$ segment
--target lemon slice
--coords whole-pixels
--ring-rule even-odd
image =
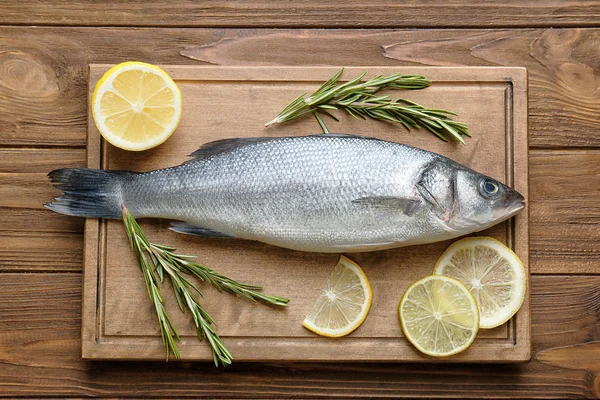
[[[480,310],[480,328],[491,328],[501,325],[510,319],[519,309],[523,303],[526,291],[527,279],[523,265],[518,257],[513,251],[497,240],[487,237],[474,237],[460,240],[449,247],[438,260],[434,270],[434,274],[452,277],[463,282],[475,297]]]
[[[406,338],[420,351],[430,356],[441,357],[453,355],[465,350],[473,343],[479,328],[479,314],[477,305],[473,296],[463,284],[457,280],[448,277],[432,275],[413,283],[406,291],[399,304],[399,316],[402,330]]]
[[[321,294],[314,305],[312,310],[302,323],[304,327],[322,336],[339,337],[349,334],[361,325],[367,316],[372,300],[372,293],[369,281],[360,266],[342,255],[337,264],[331,272],[326,288]]]
[[[126,62],[110,68],[98,82],[92,96],[92,115],[98,129],[104,138],[113,145],[126,150],[139,151],[148,149],[159,145],[168,139],[178,126],[182,113],[182,98],[180,90],[170,77],[161,69],[155,66],[140,62]]]

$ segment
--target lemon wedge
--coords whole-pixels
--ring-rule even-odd
[[[524,301],[527,284],[527,278],[522,262],[514,252],[499,241],[489,237],[474,237],[460,240],[451,245],[442,255],[435,266],[434,274],[447,276],[457,279],[466,285],[473,294],[480,309],[480,328],[492,328],[503,324],[511,318],[519,309]]]
[[[145,150],[159,145],[166,141],[176,129],[180,121],[182,113],[182,98],[180,90],[166,72],[156,66],[140,62],[126,62],[115,66],[108,70],[98,82],[92,96],[92,115],[99,132],[107,141],[115,146],[126,150],[137,151]]]
[[[432,275],[415,282],[406,290],[399,304],[399,317],[402,330],[406,338],[420,351],[428,355],[436,357],[443,357],[453,355],[465,350],[473,343],[479,328],[479,313],[477,305],[473,296],[463,284],[457,280],[448,277]]]
[[[326,287],[315,303],[312,310],[302,323],[304,327],[322,336],[335,337],[345,336],[359,327],[366,318],[372,302],[372,293],[370,284],[364,272],[360,266],[342,255],[337,264],[331,272]]]

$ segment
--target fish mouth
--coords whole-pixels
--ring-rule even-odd
[[[485,226],[487,227],[492,225],[506,220],[512,217],[521,211],[526,205],[525,200],[523,196],[517,192],[512,192],[503,202],[501,207],[498,208],[496,212],[493,213],[494,217],[493,221],[495,221],[490,225]]]
[[[524,208],[526,204],[525,199],[520,193],[516,192],[511,192],[512,196],[508,197],[506,201],[507,217],[510,217],[516,214]]]

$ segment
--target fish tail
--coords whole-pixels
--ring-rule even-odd
[[[79,168],[66,168],[54,170],[47,175],[56,188],[62,191],[63,195],[56,198],[51,202],[44,204],[46,208],[65,215],[117,219],[121,218],[123,200],[122,191],[124,183],[131,179],[136,173],[128,171],[113,171]]]

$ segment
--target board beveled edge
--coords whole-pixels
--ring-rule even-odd
[[[94,356],[102,347],[97,336],[98,330],[98,286],[99,260],[98,256],[99,246],[99,234],[100,220],[95,218],[86,218],[84,229],[84,253],[82,302],[81,354],[84,359],[93,358],[98,358]],[[86,152],[87,168],[100,168],[101,152],[101,140],[99,132],[96,130],[92,119],[89,114],[92,92],[89,87],[87,99],[88,104],[87,141]],[[88,72],[88,83],[91,82],[92,68],[90,65]]]
[[[528,161],[529,151],[528,128],[528,70],[523,67],[518,67],[512,76],[513,96],[513,163],[514,173],[515,180],[514,184],[516,190],[523,194],[529,203],[529,165]],[[515,217],[515,236],[521,236],[521,240],[514,243],[514,250],[523,262],[527,279],[527,288],[522,307],[514,318],[516,322],[515,342],[515,350],[521,357],[523,362],[530,361],[532,351],[531,322],[531,294],[530,255],[529,248],[530,244],[529,231],[529,204]]]
[[[273,352],[272,338],[224,338],[225,343],[238,361],[317,361],[374,362],[378,361],[395,362],[444,362],[513,363],[528,362],[531,358],[530,289],[529,285],[522,308],[513,319],[513,340],[482,339],[467,351],[447,359],[437,359],[421,355],[405,341],[394,341],[395,346],[384,346],[382,352],[374,355],[369,348],[368,358],[357,358],[354,352],[350,358],[342,352],[323,358],[323,350],[332,346],[343,348],[346,344],[317,340],[313,338],[288,338],[285,351]],[[83,359],[112,360],[164,360],[165,356],[163,344],[156,338],[117,341],[100,337],[99,295],[98,288],[100,268],[100,220],[87,218],[84,230],[84,251],[81,354]],[[436,71],[443,81],[463,82],[477,74],[480,81],[507,82],[512,86],[512,146],[514,187],[528,199],[528,165],[527,70],[522,67],[419,67],[419,71],[427,72]],[[177,80],[197,80],[199,70],[203,71],[202,76],[204,80],[212,80],[206,76],[206,71],[215,72],[218,76],[224,72],[232,80],[244,80],[258,72],[258,81],[269,70],[276,73],[274,80],[289,80],[289,71],[293,70],[303,76],[297,80],[321,80],[321,76],[317,76],[306,67],[225,67],[203,66],[160,66]],[[514,250],[522,260],[529,280],[529,253],[528,206],[514,219],[515,229]],[[88,106],[88,133],[87,156],[88,167],[101,168],[102,144],[101,138],[92,120]],[[211,357],[209,348],[196,340],[183,338],[179,345],[183,361],[210,361]],[[92,88],[101,74],[113,65],[89,65],[88,105],[90,103]],[[347,67],[346,71],[352,72],[368,69],[374,70],[414,71],[413,67],[371,67]],[[314,67],[326,80],[332,72],[338,71],[339,67]],[[392,357],[396,353],[392,349],[409,356],[404,358]],[[299,343],[290,348],[290,339],[301,339]],[[256,358],[256,354],[265,354],[265,357]],[[134,358],[123,354],[136,354]],[[488,357],[491,352],[495,358]],[[368,341],[373,338],[361,338]]]

